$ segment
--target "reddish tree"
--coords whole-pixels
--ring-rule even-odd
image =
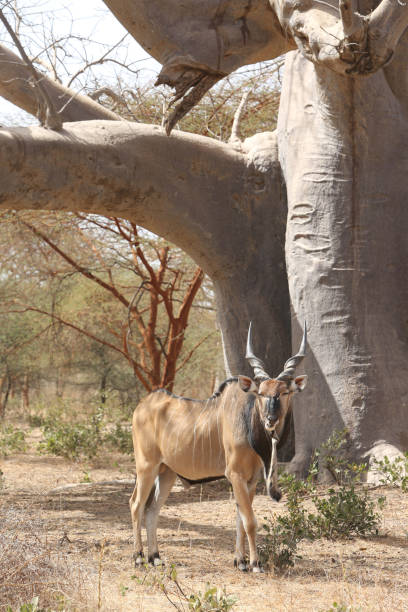
[[[124,317],[120,329],[108,329],[118,342],[110,342],[104,337],[56,314],[29,304],[20,305],[20,312],[28,310],[43,314],[122,354],[130,364],[135,375],[147,391],[162,387],[172,390],[177,372],[183,367],[206,338],[202,338],[180,361],[189,315],[195,298],[203,280],[203,271],[198,267],[194,268],[190,280],[185,280],[186,272],[173,265],[172,249],[168,245],[152,243],[148,246],[153,249],[154,258],[148,257],[136,224],[114,217],[107,218],[87,216],[78,214],[76,227],[92,247],[93,254],[103,266],[105,274],[96,274],[81,262],[79,257],[63,248],[31,219],[20,217],[20,222],[68,264],[71,268],[108,292],[127,309],[128,317]],[[129,298],[127,291],[116,282],[109,266],[103,259],[103,255],[95,244],[86,235],[84,224],[107,232],[126,242],[131,256],[132,270],[140,281],[133,297]],[[158,329],[163,327],[163,321],[160,317],[160,310],[165,312],[166,321],[164,334]],[[133,333],[135,326],[139,335]]]

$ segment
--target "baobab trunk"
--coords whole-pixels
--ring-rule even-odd
[[[293,471],[303,472],[307,466],[312,450],[327,438],[334,428],[348,427],[351,438],[351,453],[357,458],[385,450],[388,454],[408,448],[408,353],[407,330],[408,278],[408,242],[406,236],[408,224],[408,117],[388,84],[383,70],[363,79],[344,77],[305,60],[297,51],[287,58],[278,127],[280,159],[287,187],[288,209],[286,252],[289,287],[293,312],[293,346],[298,347],[301,324],[307,318],[309,351],[305,366],[312,380],[297,402],[295,418],[296,455],[292,463]]]

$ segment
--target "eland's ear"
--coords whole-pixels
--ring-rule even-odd
[[[245,392],[253,391],[257,392],[258,390],[258,385],[249,377],[241,375],[239,375],[238,378],[238,382],[241,389]]]
[[[307,381],[307,375],[301,375],[303,376],[299,376],[294,379],[294,383],[297,391],[301,391],[306,387]]]

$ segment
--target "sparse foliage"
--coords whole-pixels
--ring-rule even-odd
[[[25,432],[10,425],[5,425],[0,428],[0,456],[5,457],[13,453],[19,452],[23,452],[27,449],[25,438]]]
[[[380,484],[400,488],[404,493],[408,492],[408,451],[404,453],[404,457],[397,457],[393,460],[390,460],[386,455],[383,460],[372,459],[370,467],[376,471],[380,476]]]
[[[298,544],[302,539],[313,540],[321,538],[338,539],[369,536],[377,534],[381,517],[381,511],[386,499],[381,495],[375,502],[371,498],[369,489],[359,484],[361,475],[368,466],[351,464],[334,452],[344,447],[345,431],[333,433],[321,449],[316,449],[307,479],[302,481],[290,474],[280,474],[280,486],[286,494],[286,513],[265,521],[263,526],[265,534],[261,550],[261,557],[264,563],[278,570],[286,569],[294,564]],[[336,477],[342,484],[324,491],[318,490],[315,484],[318,469],[318,461],[320,457],[325,459]],[[314,507],[304,505],[310,500]]]
[[[231,595],[227,594],[226,589],[215,587],[207,583],[204,590],[188,594],[187,588],[180,583],[174,563],[169,568],[157,569],[151,569],[146,564],[147,574],[142,578],[133,577],[141,584],[152,587],[160,591],[174,608],[180,612],[188,610],[193,610],[197,612],[227,612],[233,608],[237,602],[237,598]]]

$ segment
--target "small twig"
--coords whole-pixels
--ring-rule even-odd
[[[101,544],[100,555],[99,554],[98,575],[98,608],[97,606],[98,611],[101,610],[102,604],[101,588],[102,576],[102,566],[103,560],[106,541],[106,538],[104,538]]]

